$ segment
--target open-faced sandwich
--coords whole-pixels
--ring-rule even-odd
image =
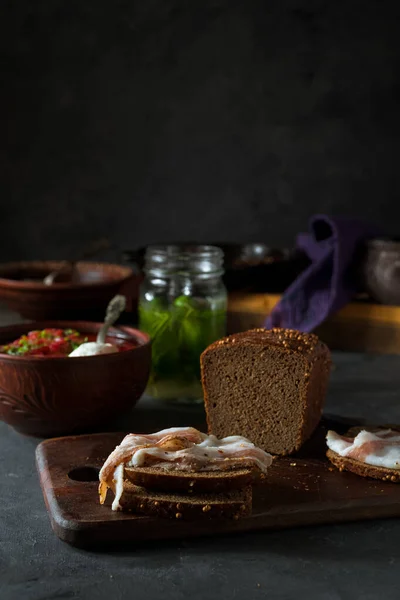
[[[112,510],[126,510],[146,515],[188,519],[220,517],[237,518],[251,514],[252,496],[252,483],[264,476],[272,461],[272,457],[242,436],[232,436],[221,439],[203,433],[191,427],[169,428],[152,434],[128,434],[106,460],[99,474],[100,483],[99,488],[100,502],[104,503],[109,488],[114,494]]]
[[[377,427],[364,429],[359,427],[350,429],[345,436],[340,435],[333,431],[327,431],[327,458],[341,471],[346,470],[361,476],[374,478],[395,483],[400,482],[400,427]]]

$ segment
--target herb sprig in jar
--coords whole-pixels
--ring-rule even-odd
[[[226,321],[227,293],[221,277],[223,273],[223,251],[213,246],[154,246],[147,249],[145,270],[146,276],[141,287],[139,305],[139,327],[152,337],[152,369],[147,391],[152,396],[165,400],[183,402],[194,402],[203,400],[200,379],[200,354],[209,344],[226,334]]]

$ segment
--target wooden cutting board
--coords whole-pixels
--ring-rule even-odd
[[[361,299],[347,305],[337,313],[329,317],[315,332],[330,348],[338,350],[400,354],[400,306],[390,306],[374,304]],[[280,295],[266,294],[242,294],[230,294],[228,309],[228,332],[233,333],[263,326],[267,316],[280,299]]]
[[[82,547],[129,542],[137,547],[142,541],[200,536],[265,529],[277,529],[301,526],[400,516],[400,484],[387,483],[359,477],[350,473],[340,473],[324,458],[326,429],[333,424],[325,421],[297,457],[276,459],[264,484],[254,489],[252,515],[239,521],[225,520],[212,520],[200,523],[151,518],[110,511],[111,497],[103,507],[99,504],[97,490],[99,469],[108,455],[121,440],[124,433],[106,433],[50,439],[39,444],[36,451],[36,460],[42,488],[53,530],[63,540],[73,545]],[[344,428],[334,422],[337,432]]]

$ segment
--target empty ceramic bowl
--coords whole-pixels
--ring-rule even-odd
[[[108,338],[116,337],[135,344],[133,348],[112,354],[78,357],[17,356],[0,353],[0,419],[4,421],[22,433],[41,436],[53,436],[85,431],[94,431],[103,428],[113,419],[130,412],[144,391],[147,384],[151,362],[151,343],[148,335],[130,327],[121,326],[109,329]],[[102,324],[98,323],[70,321],[49,321],[14,325],[0,328],[0,345],[16,340],[28,331],[49,328],[74,329],[83,334],[97,334]]]
[[[27,319],[37,320],[50,319],[79,319],[102,320],[108,303],[115,294],[122,293],[128,297],[130,309],[137,301],[139,279],[129,267],[114,264],[90,262],[80,262],[76,264],[73,279],[66,277],[61,277],[55,284],[47,286],[43,283],[43,279],[50,273],[58,269],[63,265],[63,261],[31,261],[27,262],[14,262],[0,264],[0,300],[4,301],[9,308]]]

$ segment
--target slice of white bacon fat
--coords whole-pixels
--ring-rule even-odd
[[[356,437],[352,438],[340,435],[332,431],[328,431],[326,439],[328,448],[341,456],[353,459],[373,466],[399,470],[400,468],[400,432],[389,429],[384,429],[373,432],[363,430],[358,433]]]
[[[106,498],[108,488],[113,487],[115,491],[115,496],[112,506],[112,510],[118,510],[123,487],[123,467],[148,467],[159,468],[165,471],[183,471],[198,472],[237,469],[252,464],[256,468],[265,473],[272,461],[271,455],[262,450],[242,436],[230,436],[219,440],[213,435],[208,435],[190,427],[166,429],[153,434],[128,434],[106,460],[99,474],[100,483],[99,487],[100,503],[103,504]]]

